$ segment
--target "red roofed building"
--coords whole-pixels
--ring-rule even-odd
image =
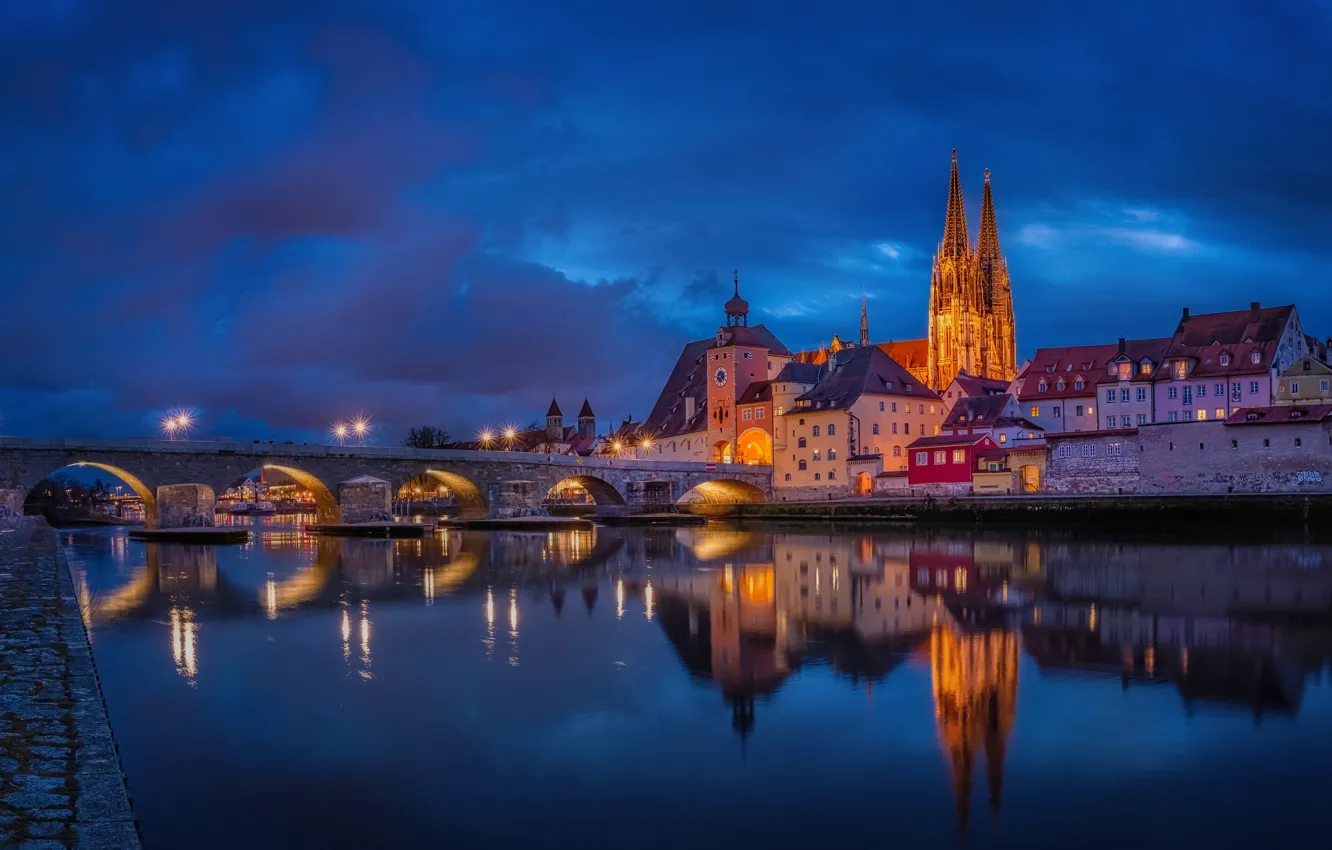
[[[944,484],[963,485],[970,489],[974,472],[983,471],[992,463],[1001,468],[1007,452],[988,434],[972,434],[960,433],[918,438],[907,447],[909,458],[908,481],[911,486]]]
[[[1021,414],[1037,424],[1048,433],[1097,430],[1099,426],[1097,416],[1097,382],[1107,371],[1108,366],[1120,353],[1116,344],[1039,349],[1015,381],[1014,386]]]

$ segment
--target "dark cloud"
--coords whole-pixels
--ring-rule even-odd
[[[796,347],[855,331],[862,293],[877,336],[922,335],[930,258],[941,228],[949,148],[957,146],[971,204],[990,166],[1015,293],[1020,348],[1166,332],[1181,306],[1220,310],[1255,299],[1299,303],[1306,325],[1322,334],[1332,325],[1332,294],[1321,286],[1332,232],[1332,107],[1326,83],[1332,23],[1326,4],[1126,0],[1108,8],[1058,2],[883,5],[833,0],[789,14],[745,3],[676,2],[654,10],[606,2],[447,4],[416,0],[198,3],[73,1],[0,4],[0,281],[7,309],[0,316],[0,427],[11,433],[144,433],[166,406],[194,405],[213,434],[314,436],[330,418],[371,411],[389,434],[427,419],[460,430],[539,414],[553,392],[575,406],[586,393],[603,416],[643,415],[683,341],[711,333],[735,266],[756,317]]]

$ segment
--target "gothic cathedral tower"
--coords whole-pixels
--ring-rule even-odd
[[[941,392],[961,370],[972,376],[1010,380],[1016,375],[1016,354],[1011,290],[1006,265],[999,248],[988,169],[986,173],[979,241],[974,247],[969,237],[955,149],[953,153],[944,234],[934,260],[930,290],[928,352],[929,385]]]

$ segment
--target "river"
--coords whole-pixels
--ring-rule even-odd
[[[424,541],[335,540],[302,534],[298,518],[261,518],[251,544],[217,547],[134,543],[119,529],[62,531],[145,848],[632,846],[636,848],[835,847],[1230,847],[1322,844],[1332,753],[1332,544],[1215,539],[1127,542],[1053,534],[946,531],[739,530],[719,525],[668,531],[445,532]]]

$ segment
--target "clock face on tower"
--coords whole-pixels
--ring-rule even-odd
[[[725,385],[727,378],[727,373],[725,368],[717,368],[714,378],[716,385],[720,387]]]

